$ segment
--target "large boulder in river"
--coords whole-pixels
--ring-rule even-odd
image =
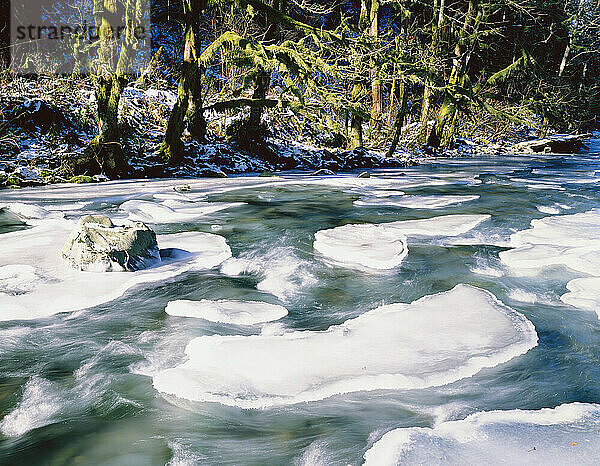
[[[76,228],[69,237],[62,251],[63,258],[71,263],[71,265],[82,270],[99,271],[103,272],[114,271],[136,271],[147,267],[161,260],[155,233],[151,229],[141,222],[131,222],[122,226],[115,226],[108,217],[101,215],[86,215],[80,219]]]

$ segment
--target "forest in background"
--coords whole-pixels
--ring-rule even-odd
[[[140,154],[170,167],[180,165],[194,148],[188,141],[204,142],[217,139],[235,142],[240,149],[276,164],[278,152],[267,140],[283,131],[288,138],[301,134],[321,146],[351,150],[366,147],[393,157],[401,141],[403,149],[442,153],[455,145],[457,138],[469,138],[476,132],[489,134],[489,141],[500,140],[514,125],[536,129],[540,137],[552,132],[582,132],[598,128],[600,109],[600,0],[498,0],[483,1],[419,0],[365,0],[337,1],[315,0],[84,0],[99,34],[94,42],[74,34],[67,42],[67,60],[74,65],[67,74],[58,59],[53,77],[65,88],[87,85],[94,91],[94,110],[87,116],[92,134],[84,150],[61,161],[71,175],[103,173],[114,179],[127,173],[133,147],[122,117],[122,97],[127,88],[172,90],[175,98],[160,124],[165,130],[151,153]],[[140,49],[135,29],[149,12],[151,28],[151,54],[142,66],[136,56]],[[8,65],[10,52],[5,33],[3,88],[18,78]],[[37,80],[43,73],[36,69],[36,55],[27,58],[27,79]],[[116,24],[125,24],[124,34],[115,35]]]

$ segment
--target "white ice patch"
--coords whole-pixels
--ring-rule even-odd
[[[5,266],[0,266],[0,295],[16,295],[30,292],[35,286],[35,284],[40,278],[36,272],[35,267],[28,265],[7,265]]]
[[[261,279],[257,286],[258,290],[270,293],[284,301],[288,300],[301,291],[317,283],[317,279],[309,269],[310,263],[298,257],[292,246],[277,246],[264,253],[256,251],[244,253],[238,258],[232,258],[223,263],[220,271],[227,276],[238,276],[250,274],[257,274]]]
[[[525,317],[500,303],[491,293],[468,285],[459,285],[450,291],[422,298],[410,304],[394,304],[381,307],[325,331],[301,331],[286,333],[280,336],[203,336],[192,340],[186,348],[188,362],[155,375],[154,386],[159,392],[199,402],[215,402],[247,409],[260,408],[320,400],[337,394],[385,389],[415,389],[443,385],[474,375],[482,369],[504,363],[536,346],[537,336],[534,326]]]
[[[336,263],[352,268],[382,270],[390,269],[398,266],[406,256],[408,252],[406,236],[443,236],[452,237],[461,235],[474,228],[485,220],[489,219],[490,215],[449,215],[419,220],[411,220],[377,224],[351,224],[326,230],[322,230],[315,233],[314,249]]]
[[[531,228],[511,235],[511,245],[515,248],[500,253],[501,260],[511,268],[521,273],[528,274],[537,273],[544,267],[554,265],[563,265],[577,271],[592,275],[600,275],[600,240],[597,235],[600,230],[600,209],[595,209],[587,212],[571,215],[548,217],[531,221]]]
[[[168,303],[165,312],[172,316],[189,317],[207,320],[213,322],[241,325],[252,325],[279,320],[288,314],[287,309],[282,306],[261,302],[252,301],[222,300],[215,301],[207,300],[196,301],[177,300]]]
[[[437,236],[454,237],[459,236],[473,229],[492,216],[488,215],[475,215],[459,214],[457,215],[451,215],[439,216],[426,219],[400,221],[382,224],[397,231],[409,237],[414,236]]]
[[[149,201],[135,200],[125,201],[120,207],[120,210],[128,213],[128,218],[131,220],[154,223],[176,223],[196,220],[206,215],[223,210],[242,205],[244,203],[214,203],[198,202],[194,204],[178,202],[177,204],[170,202],[171,206],[164,204]]]
[[[194,232],[157,236],[159,246],[168,255],[156,267],[135,272],[121,272],[99,273],[79,271],[68,265],[60,256],[66,238],[75,226],[73,221],[48,219],[37,223],[34,228],[0,235],[0,258],[10,266],[1,268],[0,288],[6,292],[0,294],[0,321],[43,318],[60,312],[74,311],[91,307],[116,299],[133,286],[143,283],[165,280],[189,270],[209,269],[217,266],[231,256],[231,251],[223,237],[206,233]]]
[[[41,427],[50,424],[54,416],[59,412],[61,405],[60,401],[55,394],[51,384],[48,380],[37,377],[33,377],[26,383],[21,401],[14,410],[5,416],[0,422],[0,430],[6,437],[17,437],[33,429]]]
[[[567,285],[569,292],[561,296],[561,300],[567,304],[582,309],[596,312],[600,319],[600,277],[589,277],[571,280]]]
[[[45,209],[34,204],[18,203],[9,203],[7,204],[0,204],[0,209],[5,209],[23,219],[42,219],[51,216],[62,216],[61,214],[53,213]]]
[[[358,225],[350,225],[320,231],[315,234],[314,249],[326,257],[341,265],[353,268],[365,268],[379,270],[391,269],[399,265],[408,253],[408,249],[406,236],[383,225],[366,224]]]
[[[560,214],[560,210],[558,208],[549,206],[537,206],[537,209],[539,212],[551,215],[556,215]]]
[[[365,197],[353,202],[357,206],[381,206],[400,207],[412,209],[440,209],[450,205],[463,203],[479,199],[480,195],[465,196],[437,195],[425,196],[412,195],[395,198],[385,198],[387,199]]]
[[[597,464],[600,453],[600,443],[597,438],[600,425],[600,405],[577,403],[560,405],[554,409],[497,411],[475,413],[462,420],[444,422],[433,428],[401,428],[388,432],[364,454],[365,465],[376,466],[407,464],[444,465],[449,464],[523,465],[565,464]]]

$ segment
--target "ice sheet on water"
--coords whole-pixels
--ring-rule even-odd
[[[0,295],[16,295],[29,292],[33,289],[35,282],[40,279],[34,266],[29,265],[7,265],[3,266],[0,266]]]
[[[365,465],[376,466],[407,464],[484,464],[495,465],[518,464],[523,465],[564,464],[596,464],[600,454],[600,443],[597,438],[600,425],[600,405],[595,404],[573,403],[559,406],[553,409],[478,412],[469,416],[463,420],[442,422],[433,428],[414,427],[397,429],[387,433],[364,454]]]
[[[537,206],[537,210],[542,213],[544,213],[550,215],[556,215],[560,214],[560,210],[558,208],[550,206]]]
[[[169,302],[165,310],[168,315],[175,316],[197,318],[214,322],[241,325],[252,325],[279,320],[288,314],[287,310],[284,306],[270,304],[265,302],[232,300],[206,300],[196,301],[178,300]]]
[[[159,392],[199,402],[214,402],[251,409],[319,400],[344,393],[385,389],[414,389],[447,384],[475,374],[482,369],[504,363],[536,346],[537,334],[532,324],[522,315],[500,303],[491,293],[468,285],[460,285],[449,291],[422,298],[410,304],[394,304],[381,307],[323,331],[296,331],[277,336],[264,335],[248,336],[202,336],[191,341],[185,350],[189,360],[183,364],[154,375],[154,386]]]
[[[157,267],[136,272],[120,273],[96,273],[79,271],[69,266],[60,256],[66,238],[75,226],[75,222],[62,219],[39,220],[32,229],[0,235],[0,256],[7,265],[0,268],[0,321],[43,318],[57,313],[83,309],[116,299],[133,286],[143,283],[165,280],[191,269],[209,269],[217,266],[231,256],[231,251],[223,237],[206,233],[194,232],[157,236],[159,247],[170,252]]]
[[[192,204],[177,203],[169,202],[170,204],[139,200],[129,200],[120,205],[120,210],[128,213],[128,218],[132,220],[155,223],[176,223],[196,220],[208,214],[243,205],[243,203],[215,203],[199,202]]]
[[[326,230],[322,230],[315,233],[314,249],[327,258],[339,264],[352,268],[382,270],[394,268],[400,264],[407,254],[408,250],[406,237],[417,236],[437,236],[454,237],[468,232],[490,217],[489,215],[448,215],[426,219],[401,221],[378,224],[350,224]]]
[[[4,204],[0,203],[0,210],[5,209],[25,220],[32,219],[43,219],[51,216],[54,217],[62,217],[62,213],[55,212],[51,212],[41,207],[34,204],[20,203],[8,203]]]
[[[596,312],[600,319],[600,277],[588,277],[571,280],[567,285],[569,292],[561,296],[561,300],[567,304],[582,309]]]
[[[518,272],[529,273],[537,273],[544,267],[552,265],[564,265],[574,270],[592,275],[600,275],[600,240],[597,235],[600,230],[600,209],[594,209],[588,212],[568,215],[549,217],[532,220],[530,229],[512,234],[510,244],[514,249],[499,253],[501,260],[510,267]]]
[[[392,228],[388,228],[384,225],[367,224],[355,225],[351,224],[329,230],[320,231],[315,234],[314,249],[327,258],[337,263],[351,268],[385,270],[393,268],[399,265],[408,253],[408,249],[406,236],[398,232]]]
[[[411,195],[399,197],[383,199],[376,197],[365,197],[353,202],[355,206],[367,206],[376,207],[381,206],[396,207],[400,207],[412,209],[440,209],[452,205],[471,201],[479,199],[480,195],[433,195],[427,196]]]

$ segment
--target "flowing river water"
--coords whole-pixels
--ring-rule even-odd
[[[600,451],[600,158],[592,153],[573,156],[545,155],[434,159],[420,166],[391,171],[374,171],[368,180],[353,175],[313,177],[290,173],[277,178],[243,177],[220,180],[123,181],[92,185],[70,185],[0,192],[0,347],[0,464],[98,465],[271,464],[598,464]],[[160,247],[187,250],[180,258],[142,272],[77,272],[61,262],[60,250],[78,218],[87,213],[108,214],[117,225],[128,219],[144,221],[156,231]],[[192,191],[179,193],[173,187],[187,184]]]

